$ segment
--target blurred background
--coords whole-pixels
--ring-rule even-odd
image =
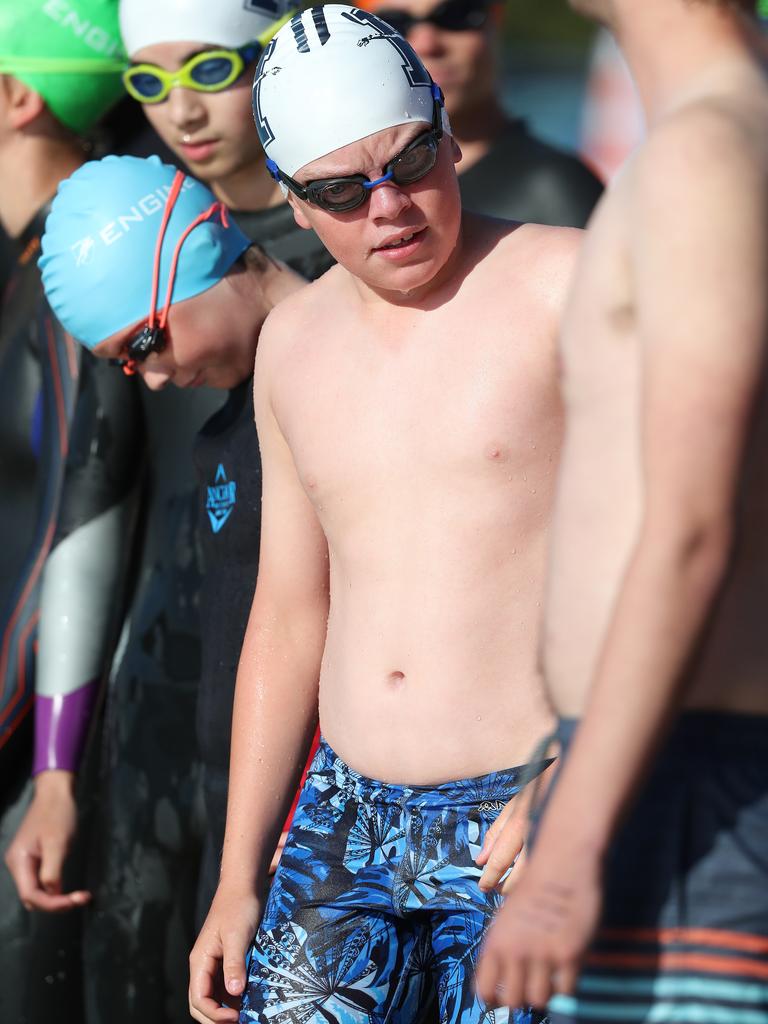
[[[552,144],[582,154],[603,179],[608,179],[641,133],[642,125],[632,86],[618,51],[609,35],[572,12],[565,0],[511,0],[505,5],[502,98],[505,109],[526,120],[533,134]]]

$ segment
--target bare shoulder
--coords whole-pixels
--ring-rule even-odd
[[[309,337],[316,338],[322,324],[329,322],[324,313],[337,305],[344,273],[341,267],[334,266],[320,278],[286,297],[271,311],[265,321],[260,333],[256,361],[256,366],[264,372],[271,372],[282,359],[292,357]]]
[[[550,311],[558,320],[563,309],[585,233],[581,229],[524,223],[506,235],[501,241],[497,250],[498,267],[504,281],[515,282],[515,292],[519,293],[521,286],[539,307]]]
[[[482,217],[473,217],[465,222],[474,243],[483,253],[481,261],[484,275],[489,275],[497,284],[504,282],[555,296],[567,288],[580,250],[584,234],[584,230],[568,227],[555,227],[529,223],[517,223]]]
[[[703,197],[725,192],[728,203],[759,198],[757,191],[763,192],[768,174],[768,140],[765,125],[768,114],[768,90],[758,89],[753,96],[726,93],[701,99],[687,104],[665,118],[654,129],[639,153],[633,169],[634,185],[638,195],[653,201],[664,197],[688,205],[700,203]]]

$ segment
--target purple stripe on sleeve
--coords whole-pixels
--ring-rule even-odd
[[[98,691],[98,680],[93,680],[69,694],[52,697],[37,696],[35,707],[35,747],[33,767],[33,775],[45,770],[56,769],[77,771]]]

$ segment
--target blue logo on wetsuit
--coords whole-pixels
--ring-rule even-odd
[[[235,506],[237,498],[235,481],[228,481],[223,465],[219,464],[217,470],[214,485],[208,486],[206,507],[213,533],[218,533],[224,526]]]

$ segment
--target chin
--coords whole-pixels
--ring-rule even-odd
[[[374,274],[361,274],[362,279],[371,287],[376,290],[405,295],[426,287],[438,275],[444,264],[438,265],[437,261],[429,260],[417,264],[401,267],[385,268],[385,272]]]

